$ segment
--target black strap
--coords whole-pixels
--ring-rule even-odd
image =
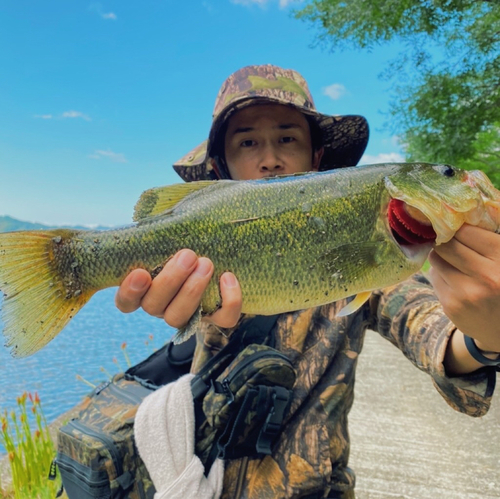
[[[273,348],[275,347],[275,335],[270,334],[276,323],[279,315],[273,315],[269,316],[256,316],[248,321],[246,325],[242,324],[242,334],[240,335],[238,331],[236,337],[233,332],[232,337],[235,337],[235,341],[239,341],[241,350],[245,347],[251,344],[265,344]]]
[[[190,366],[193,359],[196,342],[196,335],[193,335],[186,341],[179,344],[174,344],[172,341],[168,343],[167,347],[166,356],[168,361],[171,365],[178,366],[185,366],[188,364]]]
[[[205,380],[207,373],[210,373],[210,379],[216,379],[236,356],[241,351],[247,346],[251,344],[268,344],[273,348],[275,343],[274,337],[271,333],[277,321],[279,315],[273,315],[271,316],[257,316],[245,321],[233,332],[227,345],[206,363],[193,379],[191,383],[191,387],[194,399],[197,400],[204,396],[210,388],[212,383]]]
[[[229,457],[234,457],[228,455],[228,451],[235,446],[238,436],[242,434],[246,425],[245,419],[252,405],[253,400],[255,397],[259,397],[260,407],[267,405],[265,400],[269,398],[268,387],[266,386],[257,386],[248,390],[238,412],[235,416],[233,420],[228,423],[224,431],[218,440],[216,447],[218,450],[218,457],[222,459],[226,459]]]
[[[216,379],[243,348],[251,344],[270,344],[273,348],[275,344],[274,334],[271,334],[279,315],[274,315],[270,316],[256,316],[243,322],[232,334],[228,344],[219,352],[207,362],[191,382],[191,389],[194,401],[195,417],[195,428],[200,427],[201,423],[205,418],[201,403],[204,396],[210,388],[212,382]],[[205,471],[207,477],[213,463],[219,454],[219,448],[216,442],[214,442],[206,462],[204,463]],[[210,379],[206,378],[208,373],[210,373]]]
[[[193,357],[196,344],[196,336],[194,335],[185,342],[175,345],[170,342],[139,363],[129,368],[125,374],[126,379],[133,379],[152,389],[162,386],[177,379],[183,375],[189,373]]]
[[[253,406],[261,409],[256,416],[256,420],[264,421],[256,441],[248,449],[252,455],[270,455],[272,451],[272,444],[281,430],[283,420],[291,398],[291,391],[283,387],[259,385],[248,390],[238,412],[233,419],[229,422],[217,443],[218,451],[217,457],[223,459],[239,457],[238,450],[243,451],[243,449],[238,449],[237,442],[238,438],[245,433],[245,428],[248,423],[246,417]],[[253,403],[257,397],[257,403]]]

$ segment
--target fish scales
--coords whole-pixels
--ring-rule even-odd
[[[489,230],[499,230],[500,194],[486,178],[453,168],[452,180],[447,178],[449,166],[420,164],[387,164],[249,181],[222,181],[166,187],[168,209],[155,213],[155,196],[149,196],[146,213],[137,224],[107,231],[77,231],[65,229],[6,234],[0,235],[0,288],[8,295],[4,302],[5,334],[14,354],[20,356],[32,353],[52,339],[97,290],[118,285],[131,270],[143,267],[154,276],[179,249],[188,248],[213,260],[215,271],[202,300],[203,313],[211,313],[220,306],[219,278],[226,271],[234,272],[240,282],[243,296],[243,313],[267,315],[316,306],[390,285],[407,278],[421,267],[432,244],[406,249],[397,242],[390,229],[387,214],[389,202],[395,197],[422,211],[436,229],[438,242],[450,239],[461,224],[474,219],[476,224],[486,219]],[[30,266],[38,270],[30,275]]]
[[[213,261],[215,269],[210,291],[203,303],[204,310],[211,313],[219,303],[218,280],[223,271],[230,270],[238,276],[242,286],[245,313],[270,313],[311,303],[327,302],[339,296],[336,287],[344,294],[350,291],[354,282],[340,278],[329,256],[336,247],[357,245],[372,239],[383,189],[382,177],[379,173],[379,183],[370,182],[366,184],[348,181],[345,187],[337,180],[329,185],[328,178],[319,177],[305,178],[302,187],[294,180],[279,179],[253,185],[249,182],[237,185],[230,189],[213,189],[212,195],[198,196],[166,217],[160,217],[126,228],[104,232],[79,232],[69,239],[63,235],[61,243],[54,243],[54,258],[60,274],[66,276],[67,289],[72,292],[118,285],[130,270],[141,267],[151,270],[161,265],[181,248],[189,247],[201,256],[207,256]],[[335,197],[342,191],[343,197]]]

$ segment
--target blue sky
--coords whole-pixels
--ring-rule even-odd
[[[371,128],[371,137],[363,163],[404,160],[396,138],[382,129],[390,97],[388,84],[377,77],[397,51],[394,46],[368,51],[331,52],[328,47],[314,46],[318,29],[293,17],[292,9],[305,5],[299,1],[281,0],[208,0],[131,2],[127,0],[94,2],[58,0],[35,2],[31,0],[3,0],[0,4],[0,199],[0,213],[24,220],[49,224],[122,225],[130,222],[134,204],[143,190],[180,181],[170,165],[207,137],[214,100],[220,86],[228,75],[245,65],[270,63],[298,70],[308,82],[317,107],[321,112],[335,114],[361,114],[367,117]]]

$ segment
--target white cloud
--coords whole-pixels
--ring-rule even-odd
[[[324,95],[328,96],[329,97],[333,100],[337,100],[343,96],[347,93],[346,89],[343,84],[335,83],[333,84],[323,88],[322,90]]]
[[[89,6],[89,10],[94,12],[98,14],[102,19],[109,20],[116,20],[117,18],[116,13],[112,12],[105,13],[101,4],[99,3],[93,3]]]
[[[284,9],[285,8],[289,5],[293,3],[296,3],[302,0],[279,0],[279,4],[280,8]]]
[[[364,154],[361,159],[359,163],[360,165],[364,165],[384,163],[399,163],[405,161],[405,157],[399,153],[395,152],[389,153],[381,153],[375,156],[373,155]]]
[[[91,118],[87,115],[78,111],[71,110],[66,112],[62,113],[62,118],[81,118],[87,121],[91,121]]]
[[[113,162],[122,163],[128,162],[123,153],[116,153],[110,150],[95,150],[93,154],[89,155],[89,158],[96,159],[108,159]]]
[[[86,121],[91,121],[91,118],[87,115],[81,112],[73,110],[69,110],[59,115],[46,114],[38,115],[34,115],[35,118],[42,119],[65,119],[70,118],[68,119],[80,118]]]
[[[117,18],[116,14],[112,12],[108,12],[110,13],[104,13],[100,14],[103,19],[105,19],[116,20]]]

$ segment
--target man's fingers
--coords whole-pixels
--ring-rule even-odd
[[[115,296],[115,303],[117,307],[121,312],[128,313],[132,312],[138,309],[144,296],[147,292],[151,284],[151,275],[145,270],[141,269],[137,269],[128,274],[120,286]]]
[[[208,285],[214,269],[213,264],[208,258],[200,257],[194,270],[184,282],[174,297],[163,311],[164,320],[172,327],[179,328],[184,327],[200,305],[202,296]]]
[[[242,295],[240,285],[233,273],[227,272],[221,276],[220,285],[222,304],[221,308],[211,315],[203,319],[220,327],[227,328],[234,327],[240,318],[242,305]]]
[[[500,257],[500,238],[498,234],[479,227],[466,224],[464,224],[457,232],[454,237],[457,240],[474,251],[487,258],[497,261]]]
[[[476,275],[478,269],[485,268],[492,263],[490,259],[472,249],[470,244],[466,244],[457,238],[456,237],[446,243],[435,247],[433,253],[437,254],[443,259],[461,272],[470,276]]]
[[[144,297],[141,304],[145,312],[153,316],[163,317],[166,309],[195,269],[198,261],[196,254],[192,250],[184,249],[175,254],[165,265],[161,272],[154,279],[148,292]]]
[[[123,282],[118,291],[115,300],[117,307],[123,312],[131,312],[141,307],[150,315],[163,318],[171,327],[180,328],[186,325],[201,303],[201,299],[209,283],[214,271],[213,263],[207,258],[203,257],[198,258],[193,251],[186,249],[179,252],[167,262],[161,272],[152,281],[148,272],[144,270],[136,270],[130,273]],[[236,325],[241,314],[242,302],[242,295],[240,286],[234,274],[227,272],[220,277],[220,288],[222,303],[221,308],[211,315],[203,319],[221,327],[228,328]]]
[[[436,270],[440,274],[442,279],[449,285],[452,285],[449,281],[453,279],[453,277],[458,277],[463,274],[451,263],[441,256],[434,248],[429,254],[428,258],[431,268],[429,272],[435,274]]]
[[[442,273],[451,286],[455,285],[462,288],[466,285],[471,285],[473,281],[479,281],[491,288],[491,292],[497,295],[500,284],[500,235],[476,227],[464,225],[457,233],[453,239],[446,243],[435,247],[429,256],[430,263]],[[444,266],[445,261],[449,266]]]

